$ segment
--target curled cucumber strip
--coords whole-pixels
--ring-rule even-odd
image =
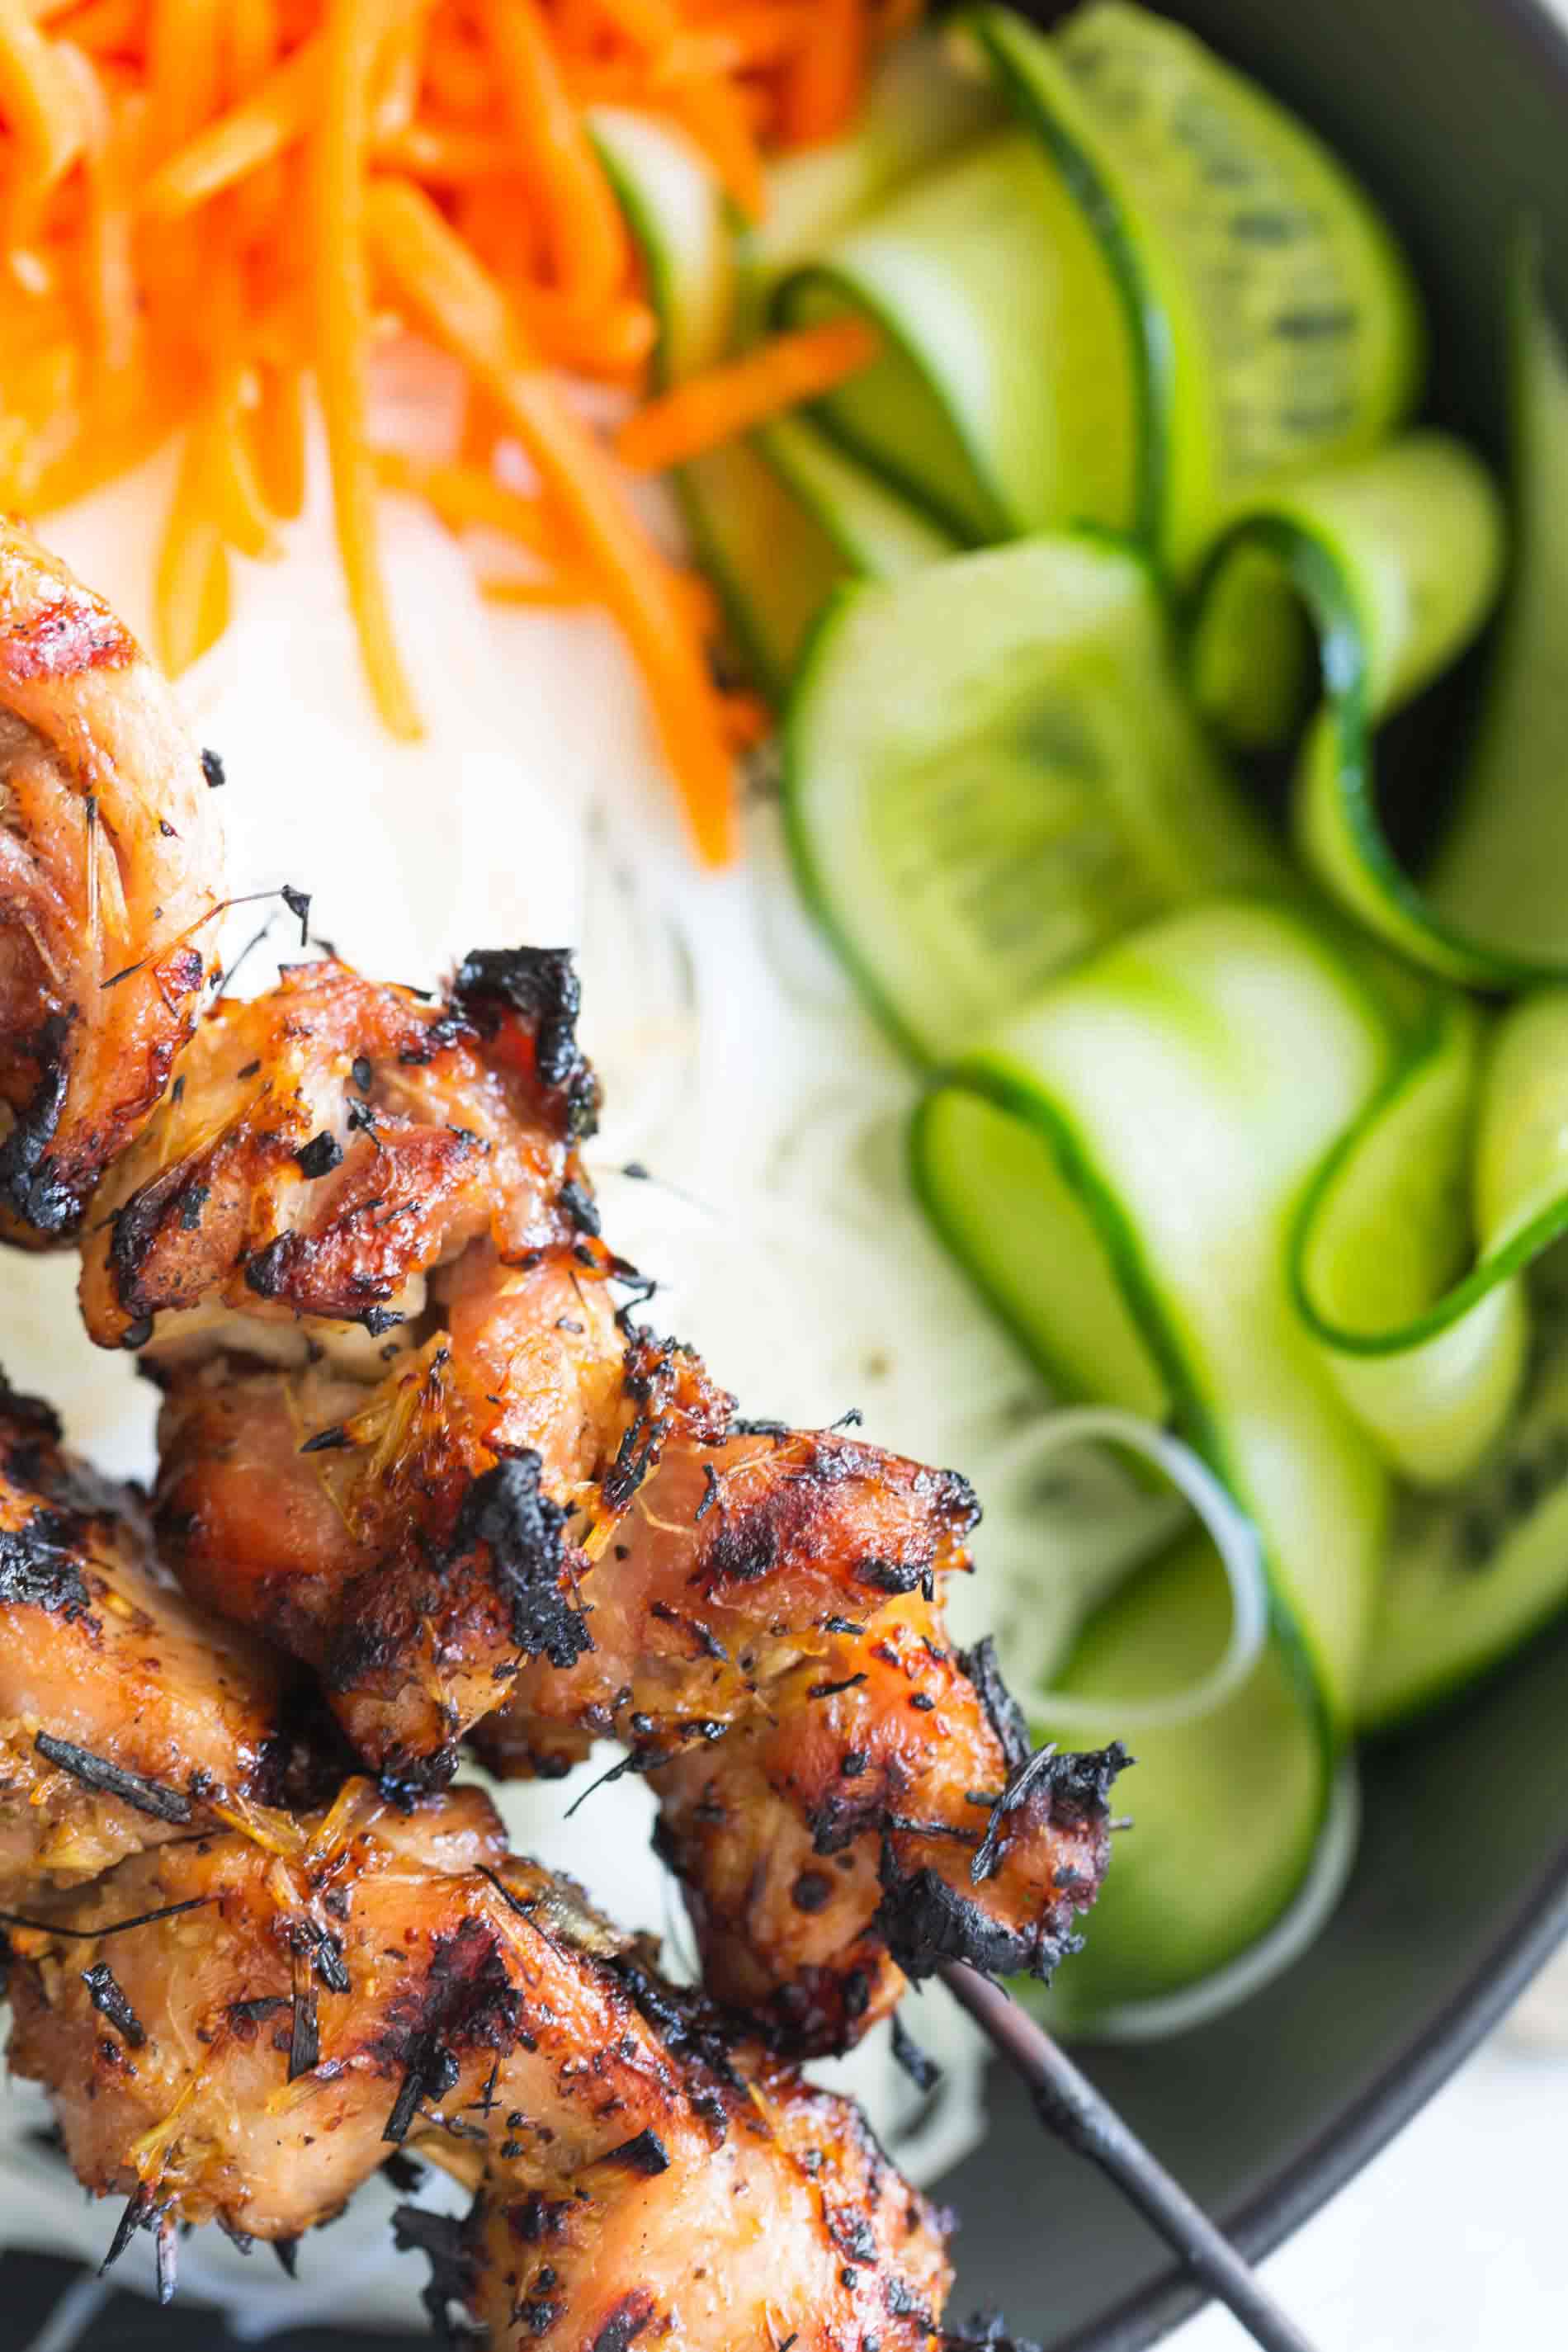
[[[1420,383],[1425,336],[1412,274],[1387,229],[1338,160],[1297,120],[1184,29],[1125,0],[1092,0],[1047,34],[1008,7],[985,4],[960,13],[952,37],[977,59],[1069,187],[1117,292],[1134,373],[1138,425],[1137,530],[1176,574],[1185,577],[1227,520],[1292,477],[1371,450],[1408,414]]]
[[[766,430],[712,449],[677,469],[676,489],[696,552],[719,590],[731,641],[769,699],[782,702],[814,622],[837,583],[858,575],[883,578],[939,560],[954,543],[934,522],[801,416],[788,417]],[[762,261],[753,250],[742,262],[726,195],[704,156],[679,128],[620,108],[592,109],[586,120],[637,248],[658,328],[652,373],[657,385],[667,388],[719,362],[753,330]],[[930,42],[921,40],[917,55],[886,76],[856,138],[803,158],[777,230],[784,250],[811,217],[831,226],[980,121],[984,108],[944,70]]]
[[[1526,1378],[1532,1344],[1528,1269],[1568,1231],[1568,992],[1552,989],[1523,1000],[1489,1027],[1472,1003],[1439,995],[1402,1066],[1329,1155],[1305,1196],[1291,1243],[1290,1275],[1296,1302],[1349,1403],[1398,1472],[1420,1486],[1454,1486],[1482,1464],[1510,1424]]]
[[[1115,2003],[1082,2022],[1097,2040],[1139,2043],[1175,2037],[1235,2009],[1287,1970],[1315,1943],[1337,1907],[1353,1866],[1359,1839],[1362,1810],[1359,1779],[1353,1760],[1346,1758],[1334,1775],[1325,1818],[1308,1871],[1289,1906],[1274,1926],[1234,1959],[1172,1994]]]
[[[978,544],[1083,520],[1120,528],[1133,522],[1136,434],[1131,358],[1113,287],[1081,212],[1050,157],[1026,131],[1008,129],[907,186],[826,247],[779,286],[772,309],[779,324],[804,328],[848,312],[865,317],[882,336],[883,356],[816,404],[816,415],[847,447],[959,538]]]
[[[1246,1681],[1265,1648],[1268,1625],[1268,1583],[1258,1531],[1205,1463],[1184,1444],[1141,1416],[1112,1407],[1085,1406],[1058,1410],[1020,1441],[1012,1456],[1033,1465],[1058,1453],[1098,1442],[1137,1454],[1154,1467],[1184,1496],[1210,1535],[1230,1590],[1231,1622],[1225,1649],[1214,1665],[1181,1690],[1159,1698],[1090,1695],[1079,1691],[1026,1688],[1031,1709],[1060,1732],[1104,1732],[1111,1727],[1128,1735],[1194,1722],[1219,1706]]]
[[[1182,686],[1167,608],[1145,558],[1105,535],[1087,533],[1030,539],[930,564],[896,580],[844,586],[825,612],[797,677],[785,725],[784,794],[789,841],[803,890],[872,1003],[919,1059],[938,1065],[1059,970],[1142,921],[1201,893],[1283,880],[1284,865],[1191,711]]]
[[[1234,739],[1259,740],[1288,727],[1299,672],[1288,667],[1268,709],[1254,668],[1279,647],[1289,666],[1292,640],[1280,630],[1281,595],[1295,597],[1317,641],[1322,703],[1309,723],[1296,768],[1291,824],[1300,855],[1331,898],[1375,935],[1426,970],[1457,982],[1491,986],[1521,975],[1514,961],[1467,935],[1436,908],[1396,854],[1384,824],[1375,764],[1376,729],[1462,654],[1488,618],[1500,583],[1504,538],[1502,505],[1481,463],[1449,436],[1421,431],[1342,468],[1301,479],[1247,514],[1218,542],[1198,587],[1190,671],[1211,722]]]
[[[1568,810],[1563,747],[1568,719],[1568,665],[1562,656],[1562,614],[1568,593],[1568,355],[1544,304],[1533,247],[1521,245],[1511,273],[1509,340],[1516,516],[1511,578],[1475,742],[1460,771],[1453,814],[1418,873],[1397,856],[1384,824],[1375,766],[1376,727],[1461,653],[1487,617],[1499,586],[1504,534],[1501,505],[1476,461],[1442,436],[1415,434],[1353,467],[1302,480],[1243,517],[1213,551],[1198,588],[1190,669],[1200,706],[1223,735],[1248,749],[1289,739],[1301,713],[1304,628],[1317,640],[1323,704],[1309,725],[1297,768],[1293,822],[1299,848],[1320,882],[1348,912],[1419,968],[1459,984],[1497,991],[1568,979]]]

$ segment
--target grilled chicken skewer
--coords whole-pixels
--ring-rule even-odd
[[[1108,1854],[1106,1792],[1121,1751],[1029,1772],[1028,1744],[991,1664],[957,1654],[942,1629],[938,1580],[963,1566],[974,1501],[963,1483],[833,1433],[731,1432],[731,1409],[690,1357],[616,1328],[595,1262],[559,1249],[527,1269],[496,1268],[484,1244],[431,1281],[447,1322],[369,1394],[326,1368],[243,1372],[234,1362],[166,1364],[159,1520],[169,1555],[192,1593],[291,1648],[321,1671],[339,1717],[363,1754],[395,1780],[449,1769],[451,1737],[471,1721],[491,1769],[555,1772],[611,1735],[649,1775],[664,1811],[663,1850],[687,1885],[710,1980],[722,1997],[754,2008],[801,2051],[845,2047],[897,2000],[903,1979],[952,1958],[1048,1975],[1097,1890]]]
[[[492,2343],[576,2347],[639,2337],[718,2347],[795,2340],[804,2347],[932,2347],[949,2277],[940,2218],[889,2166],[849,2103],[809,2086],[730,2020],[658,1980],[643,1948],[605,1925],[570,1885],[508,1855],[495,1814],[478,1790],[458,1790],[399,1814],[364,1781],[350,1783],[326,1815],[267,1822],[260,1835],[190,1838],[132,1858],[88,1889],[39,1899],[36,1927],[12,1930],[13,2071],[49,2085],[72,2162],[90,2189],[129,2199],[119,2243],[139,2225],[156,2229],[166,2265],[179,2221],[216,2220],[235,2235],[287,2241],[333,2213],[397,2143],[443,2162],[480,2192],[467,2229],[405,2215],[404,2236],[444,2252],[442,2277],[492,2329]]]
[[[47,1407],[0,1387],[0,1906],[26,1900],[38,1879],[89,1879],[129,1854],[255,1801],[280,1802],[307,1790],[316,1767],[309,1747],[291,1731],[290,1671],[255,1643],[194,1612],[154,1563],[147,1525],[132,1496],[95,1477],[61,1449],[59,1425]]]
[[[0,516],[0,1237],[38,1247],[70,1236],[96,1181],[163,1093],[176,1051],[192,1031],[208,971],[209,920],[218,910],[219,839],[207,772],[184,731],[166,686],[112,614],[18,524]]]
[[[163,1389],[159,1537],[189,1593],[308,1663],[361,1756],[391,1782],[439,1785],[470,1727],[493,1769],[558,1772],[612,1736],[652,1778],[666,1811],[665,1851],[687,1884],[712,1982],[805,2051],[844,2047],[896,2000],[904,1978],[954,1957],[1048,1975],[1104,1872],[1110,1754],[1021,1781],[1028,1749],[991,1666],[977,1674],[944,1637],[938,1584],[964,1568],[976,1507],[965,1483],[836,1433],[748,1428],[695,1357],[630,1323],[575,1148],[594,1096],[571,1036],[575,986],[559,957],[470,957],[445,1005],[365,982],[336,962],[298,968],[254,1005],[219,1007],[183,1061],[180,1087],[101,1188],[84,1262],[83,1296],[94,1336],[133,1339]]]
[[[461,1310],[429,1356],[409,1360],[362,1404],[340,1375],[216,1368],[167,1373],[159,1517],[169,1554],[192,1593],[292,1648],[318,1667],[349,1736],[393,1777],[430,1769],[429,1740],[488,1706],[476,1738],[492,1770],[555,1772],[611,1735],[648,1774],[664,1812],[663,1850],[686,1884],[714,1990],[761,2012],[800,2050],[844,2047],[897,2000],[903,1978],[953,1957],[1047,1975],[1098,1888],[1108,1854],[1106,1793],[1121,1753],[1062,1759],[1026,1781],[1029,1746],[988,1656],[963,1657],[943,1633],[937,1580],[962,1567],[973,1502],[963,1484],[832,1433],[719,1436],[727,1421],[694,1364],[635,1337],[597,1370],[588,1337],[613,1328],[604,1294],[567,1257],[506,1278],[478,1328],[504,1324],[511,1355],[481,1348],[476,1378]],[[539,1445],[498,1462],[458,1443],[475,1399]],[[629,1493],[616,1482],[628,1429],[636,1455],[662,1455]],[[662,1381],[671,1428],[638,1419]],[[594,1396],[608,1424],[595,1437]]]
[[[959,1657],[942,1628],[939,1580],[965,1566],[974,1503],[963,1483],[832,1433],[747,1429],[694,1357],[635,1328],[611,1300],[625,1268],[603,1238],[576,1149],[593,1122],[595,1087],[574,1040],[576,980],[556,950],[470,955],[444,1003],[362,980],[336,961],[290,971],[256,1004],[215,1009],[150,1119],[100,998],[71,1033],[96,1041],[102,1168],[84,1241],[82,1306],[95,1339],[137,1349],[165,1387],[156,1520],[168,1559],[194,1598],[269,1639],[314,1671],[355,1749],[392,1785],[440,1786],[476,1724],[498,1766],[556,1771],[605,1735],[620,1738],[661,1793],[664,1848],[684,1878],[713,1979],[805,2048],[841,2047],[897,1998],[902,1977],[955,1958],[1047,1972],[1096,1891],[1107,1853],[1105,1790],[1121,1755],[1032,1762],[991,1665]],[[119,694],[80,718],[89,766],[141,692],[142,670],[117,639]],[[123,942],[130,982],[156,965],[165,916],[138,901]],[[170,791],[161,737],[140,779],[149,824]],[[18,935],[37,929],[14,890],[3,903]],[[94,926],[67,894],[64,914],[99,951]],[[115,772],[133,796],[139,777],[129,748]]]

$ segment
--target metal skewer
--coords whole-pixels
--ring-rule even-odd
[[[1213,2295],[1223,2302],[1265,2352],[1313,2352],[1308,2338],[1270,2297],[1247,2262],[1044,2030],[996,1984],[961,1962],[952,1962],[939,1971],[952,1993],[1030,2088],[1037,2113],[1046,2127],[1076,2153],[1097,2164]]]

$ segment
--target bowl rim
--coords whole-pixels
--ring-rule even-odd
[[[1216,2216],[1226,2233],[1252,2262],[1266,2256],[1338,2192],[1406,2125],[1499,2021],[1568,1935],[1568,1844],[1566,1840],[1445,2003],[1395,2050],[1358,2095],[1255,2194]],[[1138,2293],[1051,2347],[1051,2352],[1144,2352],[1211,2299],[1186,2273],[1173,2264]],[[1568,84],[1568,29],[1565,26],[1562,58]]]

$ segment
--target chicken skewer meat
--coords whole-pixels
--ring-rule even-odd
[[[38,1879],[90,1879],[128,1854],[257,1802],[279,1802],[308,1789],[317,1769],[310,1748],[290,1727],[296,1716],[287,1664],[190,1607],[155,1564],[145,1520],[132,1496],[98,1479],[61,1449],[59,1425],[47,1407],[0,1387],[0,1592],[5,1638],[0,1643],[0,1906],[25,1900]]]
[[[17,523],[0,517],[0,1238],[38,1246],[70,1236],[98,1177],[163,1093],[177,1048],[191,1033],[208,971],[209,922],[219,908],[219,844],[210,777],[184,733],[166,686],[112,614]]]
[[[37,1926],[12,1931],[13,2071],[49,2085],[72,2162],[89,2188],[128,2199],[117,2244],[141,2225],[154,2229],[171,2277],[178,2223],[213,2219],[237,2236],[286,2242],[334,2211],[396,2145],[436,2158],[478,2189],[467,2225],[405,2212],[401,2234],[440,2255],[434,2301],[459,2294],[496,2346],[784,2343],[842,2352],[879,2340],[888,2352],[932,2352],[949,2279],[941,2218],[889,2166],[849,2103],[815,2088],[703,2000],[660,1982],[643,1947],[609,1928],[572,1885],[508,1855],[498,1821],[478,1790],[458,1790],[400,1814],[363,1781],[349,1783],[326,1815],[269,1822],[264,1842],[231,1833],[179,1842],[130,1859],[89,1888],[41,1899]]]
[[[803,2050],[844,2047],[897,2000],[903,1978],[952,1958],[1048,1975],[1104,1873],[1110,1754],[1022,1779],[1028,1754],[991,1665],[978,1675],[944,1636],[938,1585],[964,1568],[975,1503],[964,1483],[836,1433],[747,1428],[691,1352],[655,1339],[614,1301],[631,1274],[604,1242],[576,1147],[593,1092],[571,1039],[572,979],[563,959],[473,956],[443,1006],[363,982],[337,963],[297,968],[255,1005],[218,1008],[183,1062],[180,1087],[101,1188],[84,1262],[83,1295],[95,1335],[132,1339],[164,1391],[156,1513],[164,1550],[191,1595],[285,1647],[315,1670],[353,1745],[390,1783],[439,1785],[472,1727],[494,1769],[558,1772],[610,1736],[653,1778],[714,1982]],[[745,1754],[723,1759],[714,1743],[743,1732]]]
[[[964,1568],[975,1505],[964,1483],[835,1433],[747,1427],[694,1356],[634,1325],[615,1287],[635,1277],[605,1242],[577,1151],[593,1121],[596,1089],[574,1040],[577,985],[566,955],[527,950],[468,956],[443,1003],[361,979],[336,960],[291,970],[257,1003],[214,1008],[149,1118],[117,1073],[100,1002],[80,1031],[100,1040],[105,1167],[83,1235],[82,1307],[96,1339],[134,1349],[164,1388],[155,1517],[165,1554],[191,1596],[310,1667],[358,1754],[404,1791],[442,1785],[475,1726],[497,1768],[555,1772],[609,1736],[653,1779],[665,1811],[663,1847],[683,1877],[713,1978],[803,2049],[844,2045],[897,1998],[902,1977],[957,1958],[1047,1973],[1098,1887],[1108,1851],[1105,1792],[1121,1754],[1032,1761],[990,1663],[962,1658],[943,1633],[939,1584]],[[142,973],[163,918],[139,904],[122,949]],[[149,820],[167,783],[156,760],[141,777]]]

